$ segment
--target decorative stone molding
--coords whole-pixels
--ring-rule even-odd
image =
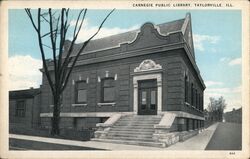
[[[160,64],[156,64],[153,60],[149,59],[147,59],[143,61],[139,66],[140,67],[136,67],[134,70],[134,72],[141,72],[145,71],[158,70],[162,69],[162,66]]]
[[[74,84],[79,81],[83,81],[85,80],[83,80],[81,74],[80,76],[79,74],[78,79],[74,80],[76,79],[72,79],[72,85],[76,85]],[[88,78],[87,76],[85,82],[88,84],[89,80],[89,76]]]
[[[105,71],[105,76],[106,78],[109,77],[109,71]]]

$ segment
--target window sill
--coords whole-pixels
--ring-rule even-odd
[[[187,102],[185,102],[186,107],[187,106],[189,106],[191,105]]]
[[[78,104],[72,104],[72,107],[84,107],[88,105],[85,103],[80,103]]]
[[[116,103],[112,102],[113,103],[97,103],[97,104],[99,107],[104,106],[115,106]]]
[[[53,108],[55,106],[53,105],[49,105],[50,108]],[[63,106],[64,105],[61,105],[61,109]]]

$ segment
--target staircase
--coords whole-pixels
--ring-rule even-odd
[[[115,143],[129,144],[136,145],[146,146],[163,147],[165,146],[165,144],[160,142],[153,139],[153,133],[155,132],[154,127],[154,125],[159,124],[160,120],[161,120],[162,116],[156,115],[131,115],[127,116],[122,117],[110,128],[105,137],[92,139],[92,140],[99,141]]]

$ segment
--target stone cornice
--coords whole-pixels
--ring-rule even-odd
[[[127,51],[111,55],[110,55],[99,57],[92,58],[84,60],[78,60],[76,64],[76,66],[80,66],[83,65],[96,63],[109,61],[112,60],[117,60],[126,58],[133,57],[150,54],[160,52],[173,50],[183,48],[185,43],[181,42],[177,43],[171,44],[169,44],[157,46],[140,49],[129,51]],[[50,65],[49,70],[53,70],[53,66],[51,66]]]

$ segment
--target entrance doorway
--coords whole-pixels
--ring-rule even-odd
[[[138,94],[139,98],[137,99],[139,99],[138,104],[139,102],[138,109],[138,115],[156,115],[157,113],[157,80],[155,79],[153,80],[146,80],[138,81],[139,87],[138,91],[139,90]]]

